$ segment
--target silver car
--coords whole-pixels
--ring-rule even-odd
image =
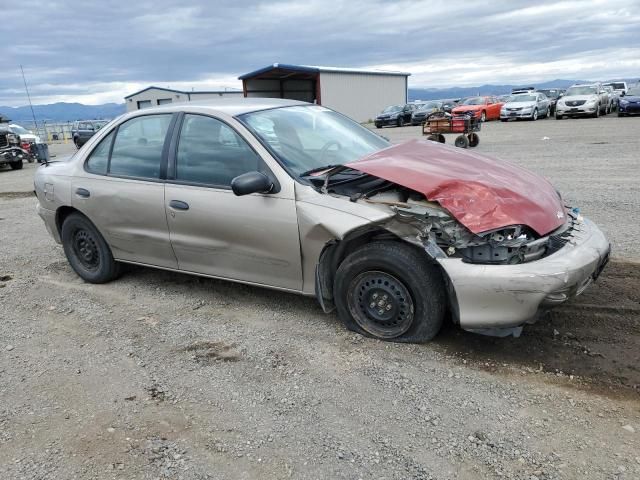
[[[556,105],[556,110],[555,119],[560,120],[567,116],[573,117],[582,116],[591,116],[596,118],[600,116],[608,113],[609,103],[609,96],[600,84],[587,84],[585,85],[575,85],[567,89],[563,97],[559,99]]]
[[[501,107],[500,116],[501,121],[505,122],[511,120],[525,119],[534,121],[540,118],[547,118],[550,114],[550,101],[543,93],[533,91],[525,93],[514,94],[509,97],[504,105]]]
[[[321,106],[279,99],[224,99],[211,103],[184,103],[127,113],[104,127],[68,161],[40,165],[34,177],[39,213],[52,237],[61,244],[72,269],[87,282],[102,283],[116,279],[124,262],[315,296],[325,312],[335,309],[347,328],[378,339],[406,342],[425,342],[437,334],[447,313],[463,328],[481,333],[518,333],[525,323],[534,321],[540,313],[583,291],[599,275],[609,256],[609,243],[595,225],[567,207],[549,181],[511,164],[421,139],[395,145],[340,114]]]

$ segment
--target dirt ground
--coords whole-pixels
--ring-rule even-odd
[[[640,249],[620,233],[614,233],[614,258],[595,285],[536,325],[526,328],[520,338],[493,338],[470,334],[450,325],[429,345],[402,345],[373,341],[345,330],[334,315],[325,315],[312,299],[224,282],[130,266],[121,279],[106,285],[86,285],[68,267],[61,248],[50,239],[35,211],[30,182],[34,167],[28,164],[22,172],[0,171],[0,479],[254,479],[307,478],[384,479],[640,479]],[[638,201],[627,184],[640,174],[632,162],[619,189],[612,188],[623,174],[620,158],[630,159],[637,153],[632,143],[616,144],[612,158],[593,156],[584,141],[608,141],[632,127],[607,117],[614,133],[608,134],[592,121],[573,121],[509,125],[491,123],[484,127],[482,151],[500,156],[508,155],[564,185],[576,199],[589,198],[582,186],[606,162],[612,173],[593,184],[586,214],[602,225],[603,209],[638,211]],[[549,154],[534,155],[543,129],[557,128],[554,137],[564,139],[568,129],[580,126],[582,138],[553,143],[553,154],[585,165],[574,186],[562,165],[554,166]],[[382,130],[394,140],[417,134],[416,128]],[[616,226],[637,223],[636,217],[605,220],[609,236]],[[62,156],[68,146],[51,148]]]

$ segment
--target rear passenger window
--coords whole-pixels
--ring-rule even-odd
[[[165,139],[171,119],[171,114],[164,114],[139,117],[130,120],[122,124],[118,129],[114,144],[109,167],[109,174],[123,176],[156,179],[160,177],[160,169]]]
[[[104,175],[107,173],[108,160],[109,152],[114,134],[112,132],[101,140],[97,147],[92,151],[87,160],[85,165],[87,171],[97,174]]]
[[[191,115],[187,114],[184,118],[181,129],[176,160],[176,180],[202,184],[228,187],[236,176],[252,171],[260,171],[261,159],[233,129],[224,123],[216,119],[200,115]]]

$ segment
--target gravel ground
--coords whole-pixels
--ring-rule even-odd
[[[496,339],[467,334],[451,326],[427,346],[381,343],[346,331],[333,315],[324,315],[313,299],[185,275],[130,267],[121,279],[106,285],[85,284],[69,269],[61,249],[47,235],[31,198],[33,164],[20,171],[0,171],[0,378],[0,479],[279,479],[283,478],[408,479],[640,479],[640,276],[636,218],[639,200],[633,189],[638,182],[635,132],[639,119],[608,119],[485,125],[478,150],[521,163],[551,178],[570,200],[601,225],[614,242],[616,257],[597,284],[516,339]],[[384,129],[393,140],[420,135],[418,128]],[[70,146],[55,146],[50,151],[61,156]]]

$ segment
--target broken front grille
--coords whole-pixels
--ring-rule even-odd
[[[7,134],[5,133],[0,133],[0,148],[3,148],[8,146],[8,141]]]

